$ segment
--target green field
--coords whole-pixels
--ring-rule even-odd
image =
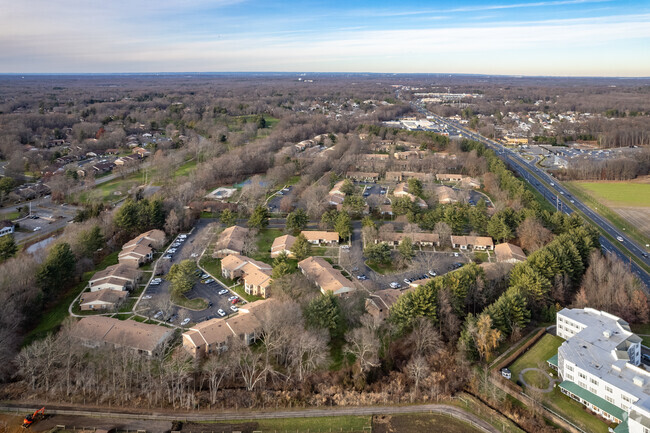
[[[512,373],[512,379],[517,382],[519,374],[524,368],[536,368],[540,362],[546,365],[546,360],[557,354],[557,350],[564,340],[561,338],[550,334],[546,334],[527,351],[515,361],[512,365],[508,367]]]
[[[650,184],[627,182],[570,182],[592,195],[597,199],[603,200],[615,206],[635,206],[650,207]]]
[[[174,178],[181,176],[187,176],[196,168],[197,162],[196,158],[191,160],[186,162],[178,167],[174,173]]]
[[[253,428],[254,431],[283,433],[298,432],[323,433],[336,432],[371,432],[371,416],[341,416],[339,417],[290,418],[271,419],[243,420],[225,422],[225,421],[205,423],[215,427],[205,428],[208,430],[221,431],[218,426],[227,424],[233,427],[231,431],[239,430],[244,431],[250,431],[243,428],[235,428],[235,426],[241,427],[245,424]]]

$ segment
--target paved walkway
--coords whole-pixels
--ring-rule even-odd
[[[553,391],[554,385],[557,380],[551,377],[548,373],[541,369],[537,368],[524,368],[519,374],[519,378],[520,382],[524,384],[527,387],[532,388],[544,393],[549,393]],[[546,376],[549,381],[549,384],[546,389],[538,388],[534,386],[527,383],[524,378],[524,374],[529,371],[537,371],[543,375]]]

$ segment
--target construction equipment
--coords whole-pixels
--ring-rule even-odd
[[[36,410],[33,414],[29,415],[29,414],[25,416],[24,421],[22,425],[23,428],[28,428],[33,424],[38,421],[43,419],[45,416],[45,408],[43,407],[40,409]]]

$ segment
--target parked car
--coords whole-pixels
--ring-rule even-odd
[[[147,300],[152,299],[152,296],[150,295],[146,295],[141,299]]]
[[[236,297],[231,301],[232,304],[236,304],[236,303],[240,302],[240,298]]]
[[[197,253],[193,253],[189,256],[192,258],[194,258],[198,257],[199,254]]]
[[[42,230],[41,229],[41,228],[39,225],[37,228],[36,226],[33,230],[34,232]]]
[[[181,323],[182,326],[186,325],[190,322],[190,318],[185,318]]]
[[[409,284],[410,284],[412,280],[408,278],[405,278],[403,281],[404,283],[408,285]]]
[[[459,253],[456,252],[452,255],[455,257],[459,257]]]
[[[172,323],[179,317],[175,314],[173,315],[167,319],[167,322]]]
[[[238,309],[235,305],[231,305],[230,308],[233,312],[237,312],[238,310]]]
[[[430,275],[435,277],[436,275],[437,277],[437,273],[435,271],[431,270],[429,272]]]
[[[201,275],[201,279],[206,279],[210,277],[208,274],[204,273]]]
[[[218,315],[222,317],[226,316],[226,314],[224,310],[220,309],[217,312]]]
[[[168,260],[172,258],[172,255],[168,254],[164,256],[163,259],[168,259]]]
[[[218,294],[221,295],[227,294],[229,291],[227,289],[223,289],[219,291]]]
[[[154,319],[158,319],[162,318],[162,317],[164,313],[162,311],[158,311],[153,317]]]

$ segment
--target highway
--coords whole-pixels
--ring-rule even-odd
[[[629,264],[631,271],[645,284],[646,288],[650,288],[650,274],[630,258],[632,255],[645,264],[650,265],[650,258],[642,256],[646,252],[646,248],[627,236],[626,232],[621,232],[608,221],[595,212],[575,197],[547,172],[536,166],[534,161],[528,161],[513,151],[494,141],[472,131],[457,123],[436,115],[417,105],[413,105],[419,112],[451,127],[459,131],[462,136],[482,143],[494,150],[499,157],[512,169],[555,206],[565,213],[570,215],[573,211],[572,206],[582,212],[588,220],[614,239],[620,238],[624,240],[617,245],[604,236],[600,236],[601,247],[605,253],[614,254],[625,263]]]

